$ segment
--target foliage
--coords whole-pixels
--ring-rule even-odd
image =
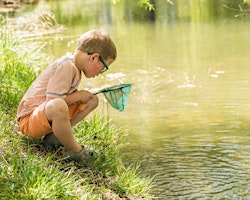
[[[0,41],[0,78],[2,82],[0,89],[1,97],[0,95],[0,100],[7,111],[8,110],[15,110],[24,92],[34,79],[36,74],[32,68],[32,65],[34,61],[30,55],[30,53],[34,52],[33,46],[28,47],[23,46],[24,42],[22,42],[17,38],[12,36],[11,32],[8,33],[7,30],[1,30],[0,35],[1,40]]]
[[[151,0],[138,0],[138,5],[146,10],[149,10],[150,11],[155,9],[154,6],[150,1]],[[118,4],[120,1],[121,0],[112,0],[114,5]]]
[[[132,194],[141,194],[141,193],[145,194],[149,193],[150,185],[151,181],[145,182],[145,180],[138,177],[139,166],[132,166],[132,165],[127,168],[119,168],[119,172],[118,172],[120,175],[115,182],[111,186],[114,190],[121,194],[124,193],[129,192]]]
[[[155,7],[153,3],[152,4],[150,0],[138,0],[138,5],[142,8],[146,10],[151,11],[155,10]],[[112,0],[114,5],[118,4],[120,1],[121,0]],[[173,1],[171,0],[166,0],[166,2],[172,5],[174,5]]]
[[[102,170],[106,175],[115,175],[118,171],[117,166],[121,166],[122,164],[119,156],[122,149],[126,144],[124,140],[125,135],[124,132],[114,125],[111,120],[107,120],[104,118],[100,118],[97,114],[88,122],[84,121],[73,129],[75,131],[80,143],[85,144],[96,152],[98,153],[98,158],[95,163],[94,170],[98,171]]]
[[[105,146],[109,146],[107,150],[103,153],[106,159],[97,159],[92,169],[79,163],[69,162],[59,153],[65,149],[60,149],[53,151],[40,146],[37,139],[30,139],[18,136],[16,133],[13,133],[13,124],[10,118],[2,112],[3,118],[0,119],[1,131],[0,145],[1,149],[0,154],[0,199],[92,199],[99,199],[104,196],[107,199],[120,199],[120,197],[131,199],[150,199],[149,192],[151,180],[140,175],[138,166],[124,167],[122,162],[119,158],[120,153],[106,154],[109,152],[114,152],[115,144],[110,141],[123,137],[123,134],[112,124],[105,122],[105,118],[101,118],[96,115],[93,120],[88,122],[88,127],[85,131],[84,136],[80,137],[82,133],[76,132],[77,138],[81,141],[88,140],[88,146],[95,143],[96,139],[91,139],[91,134],[87,131],[95,130],[99,132],[103,129],[99,130],[97,129],[103,126],[101,124],[98,128],[95,123],[103,123],[105,128],[112,126],[112,131],[109,130],[108,137],[103,138],[103,145],[98,142],[94,145],[96,149],[101,149]],[[80,129],[85,123],[83,123],[75,129]],[[111,162],[119,160],[119,163],[115,164]],[[123,147],[118,142],[117,146]],[[116,134],[117,129],[120,135]]]
[[[33,10],[35,11],[31,13],[24,17],[18,17],[13,19],[11,18],[5,18],[5,20],[3,20],[3,28],[7,29],[8,30],[12,30],[13,34],[20,36],[24,38],[28,38],[30,40],[39,38],[39,40],[43,39],[44,36],[49,35],[55,33],[61,32],[64,28],[62,25],[58,24],[57,20],[54,14],[48,9],[40,8]]]
[[[30,16],[26,18],[20,17],[14,20],[6,18],[1,26],[0,35],[0,78],[2,81],[2,86],[0,90],[1,95],[0,100],[3,104],[6,111],[15,112],[15,111],[22,96],[26,90],[33,81],[38,73],[51,61],[51,57],[41,52],[44,47],[45,47],[46,43],[42,42],[43,37],[42,36],[58,32],[62,30],[62,26],[59,25],[56,20],[54,14],[47,10],[38,9]],[[36,43],[32,41],[36,39]],[[37,42],[37,36],[39,39]]]
[[[80,189],[81,183],[84,180],[78,179],[72,175],[72,171],[69,171],[66,173],[61,172],[59,166],[51,164],[51,156],[47,156],[46,160],[41,160],[39,154],[33,154],[29,153],[25,156],[21,156],[17,154],[6,154],[1,157],[0,160],[1,165],[0,170],[0,198],[3,199],[69,199],[77,199],[76,196],[75,190]]]
[[[248,0],[224,0],[216,1],[218,0],[212,1],[207,0],[207,2],[211,3],[215,2],[217,4],[223,5],[224,7],[233,12],[236,12],[235,17],[243,17],[249,14],[250,11],[249,8],[250,1]],[[148,11],[155,11],[156,7],[155,6],[155,1],[145,0],[137,0],[138,6]],[[199,0],[195,1],[191,1],[188,3],[193,4],[194,4],[199,8],[202,3],[206,3],[206,2]],[[175,5],[177,4],[175,0],[164,0],[170,5]],[[120,0],[112,0],[114,5],[120,3]],[[184,3],[187,4],[187,2]],[[218,8],[218,5],[217,6]]]
[[[246,0],[229,0],[231,1],[226,0],[222,0],[223,6],[232,12],[233,12],[236,14],[233,16],[238,17],[244,17],[248,15],[249,15],[250,11],[249,9],[249,5],[250,1]]]
[[[141,0],[138,2],[140,7],[144,8],[146,10],[150,10],[148,11],[154,10],[154,6],[151,2],[150,4],[150,0]]]
[[[47,11],[43,11],[39,10],[41,11],[36,11],[38,14],[24,20],[24,18],[18,18],[16,21],[12,20],[8,21],[7,19],[3,24],[0,31],[0,78],[2,81],[2,86],[0,89],[1,97],[0,95],[0,100],[3,104],[6,111],[15,111],[22,96],[28,87],[33,81],[37,75],[51,59],[51,57],[41,52],[46,43],[33,42],[32,39],[36,39],[37,35],[41,39],[42,39],[41,35],[49,34],[59,30],[55,28],[59,26],[54,18],[54,15]]]
[[[88,122],[85,121],[73,129],[80,143],[85,144],[89,148],[93,149],[98,154],[97,159],[94,163],[91,173],[95,178],[100,177],[106,180],[98,183],[103,182],[103,186],[107,187],[116,192],[119,196],[130,195],[143,195],[144,197],[148,197],[151,180],[146,178],[142,178],[138,176],[139,174],[138,166],[131,166],[127,168],[123,165],[121,158],[121,154],[122,150],[126,144],[125,141],[125,135],[123,131],[113,124],[111,120],[106,119],[97,115],[93,115],[95,116]],[[86,178],[90,176],[86,171],[83,175]]]

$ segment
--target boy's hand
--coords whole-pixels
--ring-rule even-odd
[[[80,91],[73,92],[72,94],[67,95],[67,98],[66,96],[65,100],[68,105],[70,105],[74,103],[81,103],[85,104],[90,100],[92,99],[94,95],[88,91],[84,90],[80,90]]]
[[[80,90],[79,92],[78,90],[80,100],[78,101],[81,103],[85,104],[86,103],[91,99],[92,99],[94,95],[90,92],[86,90]]]

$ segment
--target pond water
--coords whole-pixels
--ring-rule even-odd
[[[109,32],[117,45],[118,51],[118,59],[111,66],[109,71],[96,79],[83,80],[82,88],[100,87],[105,84],[133,83],[128,106],[123,112],[119,112],[110,107],[102,99],[97,111],[109,115],[116,124],[120,126],[128,132],[128,145],[124,152],[124,160],[129,163],[139,163],[143,175],[153,177],[153,194],[160,199],[250,199],[250,77],[249,59],[250,41],[250,28],[248,20],[235,19],[231,18],[214,20],[178,20],[174,17],[153,22],[133,21],[123,4],[113,8],[111,3],[101,3],[104,1],[74,1],[70,2],[62,0],[43,4],[55,11],[59,19],[63,20],[62,12],[67,16],[67,28],[62,34],[69,37],[52,42],[47,51],[58,57],[62,55],[67,51],[73,51],[75,44],[75,39],[83,32],[91,28],[104,28]],[[72,7],[81,7],[83,14],[76,19]],[[79,3],[74,6],[72,2]]]

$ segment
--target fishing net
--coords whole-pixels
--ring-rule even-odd
[[[112,107],[120,111],[123,111],[128,103],[129,96],[132,84],[118,84],[120,85],[116,85],[109,87],[107,87],[96,92],[95,94],[103,93],[108,102],[110,103]]]

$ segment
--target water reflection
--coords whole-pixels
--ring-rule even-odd
[[[195,122],[191,123],[191,118],[190,122],[177,125],[168,123],[164,130],[160,126],[164,124],[154,128],[153,133],[144,135],[131,136],[129,149],[138,153],[131,158],[135,162],[140,160],[144,171],[151,175],[155,175],[155,181],[157,184],[154,189],[162,199],[198,199],[239,199],[248,197],[249,185],[249,175],[250,169],[249,165],[250,147],[247,145],[249,141],[249,133],[245,132],[244,128],[249,128],[247,121],[240,123],[243,130],[239,131],[235,125],[231,120],[223,124],[217,123],[207,123],[203,124]],[[231,128],[227,125],[231,122]]]
[[[218,24],[183,24],[179,23],[169,28],[158,28],[149,33],[140,34],[144,30],[148,30],[148,26],[141,27],[133,26],[133,34],[128,34],[125,46],[121,44],[121,53],[128,56],[124,56],[118,61],[119,70],[123,73],[122,77],[110,80],[105,76],[101,79],[100,84],[107,81],[111,83],[122,82],[133,82],[133,87],[128,106],[122,114],[110,109],[110,115],[114,118],[116,123],[128,129],[130,135],[128,139],[130,144],[124,153],[128,162],[139,162],[143,171],[150,176],[155,176],[154,183],[155,183],[154,192],[160,199],[244,199],[249,198],[249,172],[250,150],[248,145],[250,138],[248,121],[250,104],[249,88],[248,65],[246,61],[249,42],[248,37],[244,36],[246,32],[245,25],[237,25],[238,35],[243,35],[243,38],[235,40],[235,34],[228,35],[236,24],[223,24],[223,29],[218,30]],[[131,45],[136,41],[136,46]],[[94,83],[99,84],[99,80]]]
[[[129,103],[124,112],[119,112],[110,108],[108,113],[117,125],[121,126],[129,132],[129,145],[124,153],[124,157],[129,164],[139,162],[144,173],[150,176],[155,176],[154,182],[155,186],[153,192],[160,199],[250,199],[250,164],[250,139],[249,112],[250,108],[249,51],[250,42],[249,31],[249,25],[247,21],[223,20],[216,20],[218,16],[207,15],[201,20],[196,20],[199,14],[190,10],[195,11],[195,6],[188,1],[178,1],[177,7],[170,7],[164,4],[156,15],[156,23],[146,22],[137,23],[131,14],[131,5],[126,3],[123,9],[114,8],[109,4],[96,4],[91,1],[84,1],[88,6],[82,6],[83,1],[76,1],[78,10],[82,7],[83,12],[66,13],[71,11],[62,12],[64,6],[68,8],[68,2],[63,1],[59,4],[56,0],[57,4],[50,4],[60,18],[69,27],[63,34],[74,37],[54,42],[47,50],[56,56],[60,56],[65,53],[65,47],[68,43],[67,51],[73,51],[77,37],[87,29],[103,27],[108,30],[116,42],[118,49],[118,60],[111,66],[108,74],[104,74],[96,79],[83,80],[82,88],[100,87],[106,84],[133,83]],[[100,96],[101,101],[98,112],[106,114],[107,102]],[[219,10],[216,6],[217,1],[203,1],[212,4],[204,9],[205,14],[213,7]],[[171,10],[167,13],[163,10]]]

